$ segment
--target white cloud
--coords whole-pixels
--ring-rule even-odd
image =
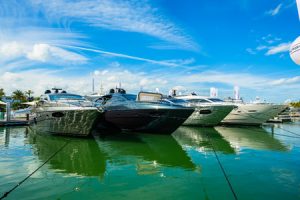
[[[272,16],[273,16],[277,15],[281,9],[282,8],[282,4],[279,4],[279,5],[275,7],[275,8],[270,10],[265,13]]]
[[[3,43],[1,44],[0,42],[0,60],[3,59],[13,59],[15,58],[23,55],[25,51],[25,45],[19,43],[15,41],[11,41],[9,42]]]
[[[288,52],[291,44],[290,42],[286,43],[282,43],[276,46],[272,46],[268,48],[270,49],[266,52],[266,55],[272,55],[285,52]]]
[[[242,87],[247,88],[258,89],[265,86],[268,82],[270,79],[268,78],[246,73],[228,73],[213,71],[205,71],[205,72],[190,74],[192,75],[188,75],[177,78],[177,82],[194,83],[221,83],[226,84],[230,86],[238,85]]]
[[[167,94],[171,88],[183,89],[185,92],[194,91],[202,95],[209,95],[209,87],[218,85],[220,97],[224,97],[232,94],[232,86],[237,85],[241,87],[243,92],[243,97],[250,99],[260,94],[265,98],[275,101],[283,100],[287,98],[294,98],[297,96],[294,92],[300,85],[300,77],[284,78],[276,80],[267,77],[244,73],[231,73],[212,71],[190,74],[190,75],[180,73],[176,74],[164,72],[159,74],[152,74],[141,72],[125,70],[121,68],[111,68],[109,67],[98,70],[99,76],[95,77],[95,87],[96,91],[100,91],[100,85],[103,83],[104,91],[108,91],[110,88],[114,88],[120,83],[130,93],[136,93],[142,88],[146,91],[155,91],[157,87],[162,93]],[[42,94],[46,89],[50,89],[55,86],[61,87],[70,92],[81,94],[90,94],[92,91],[92,74],[88,73],[70,77],[64,76],[64,73],[59,73],[54,70],[34,70],[19,72],[8,72],[0,73],[0,87],[3,87],[8,95],[16,89],[26,90],[30,89],[34,91],[36,96]],[[177,83],[181,86],[176,87]]]
[[[159,13],[158,9],[154,8],[146,1],[138,1],[130,0],[132,1],[112,0],[97,0],[93,1],[81,0],[70,2],[72,1],[54,0],[50,1],[38,0],[33,0],[32,3],[38,9],[45,13],[49,19],[54,19],[72,20],[84,22],[92,26],[99,27],[106,29],[141,33],[146,34],[177,45],[184,49],[197,50],[198,48],[197,44],[179,28],[165,17]]]
[[[24,28],[20,27],[17,27],[13,29],[10,29],[4,26],[0,31],[0,64],[1,66],[0,71],[7,70],[16,69],[22,69],[31,67],[36,66],[37,63],[47,63],[51,64],[60,65],[64,67],[75,64],[81,64],[86,62],[87,58],[74,50],[72,51],[68,49],[57,46],[55,45],[83,45],[83,43],[77,40],[83,36],[71,33],[66,33],[58,29],[37,28],[31,27]],[[1,26],[1,20],[0,23]]]
[[[291,42],[285,42],[279,43],[281,40],[282,39],[277,37],[270,35],[272,34],[268,34],[268,35],[261,38],[261,39],[257,41],[262,44],[258,45],[255,49],[247,48],[246,51],[251,54],[255,54],[261,51],[265,51],[265,55],[267,56],[281,53],[288,52],[291,44]],[[281,54],[280,57],[283,57]]]
[[[300,83],[300,76],[294,76],[296,77],[288,78],[281,78],[277,80],[272,81],[271,84],[272,85],[288,85],[298,83]]]
[[[268,46],[262,45],[259,46],[255,49],[259,51],[261,50],[268,49]]]
[[[33,61],[45,62],[52,63],[77,62],[84,62],[88,59],[79,54],[72,52],[44,43],[40,43],[34,44],[11,41],[6,42],[0,41],[0,62],[8,62],[17,59],[17,58],[22,59],[27,59]]]
[[[80,55],[57,47],[51,46],[48,44],[41,43],[39,44],[34,44],[32,50],[27,53],[27,58],[32,60],[44,62],[51,62],[59,60],[60,61],[82,62],[88,60],[84,57]]]

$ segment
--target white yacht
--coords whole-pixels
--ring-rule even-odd
[[[88,136],[93,128],[94,123],[102,113],[102,109],[94,107],[93,103],[87,100],[83,97],[79,95],[66,93],[65,91],[60,92],[58,91],[62,89],[53,88],[54,92],[52,94],[50,90],[46,91],[44,95],[41,96],[40,100],[32,110],[35,114],[33,127],[43,132],[49,132],[53,134],[75,136]]]
[[[185,105],[189,107],[195,107],[195,110],[193,114],[185,121],[183,125],[205,126],[214,126],[219,124],[236,106],[235,106],[231,104],[226,104],[221,100],[217,98],[214,98],[199,96],[194,93],[190,94],[192,95],[186,95],[174,96],[175,99],[179,100],[183,100],[185,101]],[[174,103],[181,103],[173,100],[172,100]],[[182,105],[184,103],[182,102],[181,102]]]
[[[286,105],[277,104],[273,104],[264,102],[262,102],[257,99],[251,103],[246,103],[241,100],[241,99],[236,100],[234,99],[229,100],[226,100],[226,103],[233,104],[237,106],[237,108],[232,111],[229,115],[225,117],[222,121],[223,124],[249,125],[260,125],[266,122],[270,119],[275,117],[276,116],[286,108]]]

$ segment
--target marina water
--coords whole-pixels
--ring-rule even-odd
[[[171,135],[131,134],[96,134],[90,138],[75,138],[54,136],[34,131],[28,127],[0,127],[0,195],[7,194],[6,199],[145,199],[286,199],[300,199],[300,122],[293,123],[259,127],[220,127],[210,128],[180,127]]]

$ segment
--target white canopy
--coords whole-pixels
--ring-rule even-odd
[[[23,104],[27,105],[34,106],[36,105],[38,101],[34,101],[30,102],[25,102],[21,104]]]
[[[6,103],[1,101],[0,100],[0,105],[6,105]]]

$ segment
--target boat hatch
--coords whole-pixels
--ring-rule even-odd
[[[162,94],[158,93],[141,92],[139,92],[137,101],[140,101],[153,102],[162,100]]]

